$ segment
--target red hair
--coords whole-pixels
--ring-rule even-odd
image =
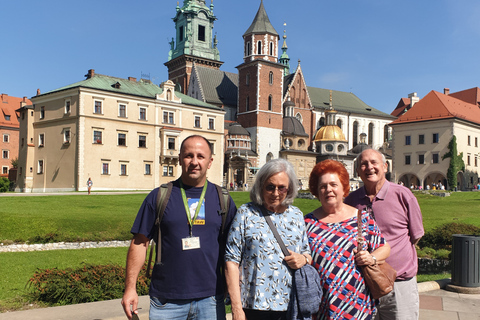
[[[310,174],[309,181],[309,187],[311,194],[318,198],[318,184],[321,176],[327,173],[332,173],[337,175],[343,187],[344,191],[344,198],[349,194],[350,187],[349,186],[349,175],[344,165],[337,161],[328,159],[317,163],[313,169]]]

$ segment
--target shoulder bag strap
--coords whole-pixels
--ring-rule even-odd
[[[357,210],[357,247],[361,249],[359,250],[363,250],[363,246],[364,240],[362,232],[363,230],[362,215],[360,210],[358,208]]]
[[[280,246],[282,251],[285,256],[289,256],[290,254],[277,230],[272,221],[267,211],[264,207],[263,204],[260,208],[266,221],[273,233],[276,239]]]

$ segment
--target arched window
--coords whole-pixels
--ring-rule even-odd
[[[299,113],[298,112],[295,116],[296,119],[300,121],[300,123],[303,123],[303,118],[301,114]]]
[[[270,55],[273,56],[274,55],[273,52],[273,42],[270,42]]]
[[[249,111],[249,96],[247,96],[246,99],[246,111]]]
[[[266,160],[267,162],[273,159],[273,154],[270,152],[269,152],[266,157]]]
[[[369,123],[368,130],[368,145],[369,145],[373,147],[373,131],[374,127],[373,123]]]
[[[257,43],[257,54],[261,55],[262,53],[262,43],[263,42],[259,41]]]
[[[337,125],[341,130],[342,128],[342,120],[341,119],[337,119]]]
[[[325,124],[325,117],[321,117],[319,121],[318,122],[317,128],[320,128],[324,126]]]
[[[389,140],[389,129],[388,125],[385,125],[384,128],[384,142],[388,142]]]
[[[269,95],[268,100],[268,110],[271,111],[272,111],[273,107],[271,106],[273,105],[272,100],[272,95]]]
[[[269,76],[269,84],[272,85],[273,83],[273,73],[274,72],[270,71]]]
[[[245,56],[249,56],[251,53],[251,43],[249,42],[247,42],[245,48]]]
[[[358,127],[359,125],[357,121],[354,121],[353,126],[353,147],[355,147],[358,143]]]

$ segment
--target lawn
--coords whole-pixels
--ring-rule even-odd
[[[72,241],[83,240],[95,241],[106,240],[125,240],[131,238],[130,229],[136,214],[146,194],[124,194],[120,195],[95,195],[16,197],[0,197],[0,241],[5,243],[18,242]],[[105,248],[99,249],[65,250],[36,252],[0,253],[0,275],[0,306],[7,305],[26,292],[25,285],[37,268],[57,268],[78,267],[83,263],[102,264],[125,264],[127,248]],[[426,231],[443,224],[454,222],[461,222],[480,226],[480,193],[472,192],[457,192],[448,197],[440,197],[416,193],[422,211],[424,224]],[[304,213],[309,213],[320,205],[317,200],[296,199],[294,205],[299,207]],[[245,192],[233,192],[232,197],[238,206],[249,201],[249,194]],[[445,274],[419,277],[426,280],[444,278]]]

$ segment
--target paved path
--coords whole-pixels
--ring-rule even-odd
[[[480,294],[465,294],[447,291],[442,288],[447,281],[431,282],[419,284],[420,298],[420,320],[480,320]],[[73,320],[126,320],[120,303],[120,299],[114,300],[48,308],[2,313],[0,313],[0,320]],[[148,319],[149,300],[148,296],[141,296],[139,303],[140,310],[139,317],[142,320]],[[231,319],[229,314],[227,320]]]

